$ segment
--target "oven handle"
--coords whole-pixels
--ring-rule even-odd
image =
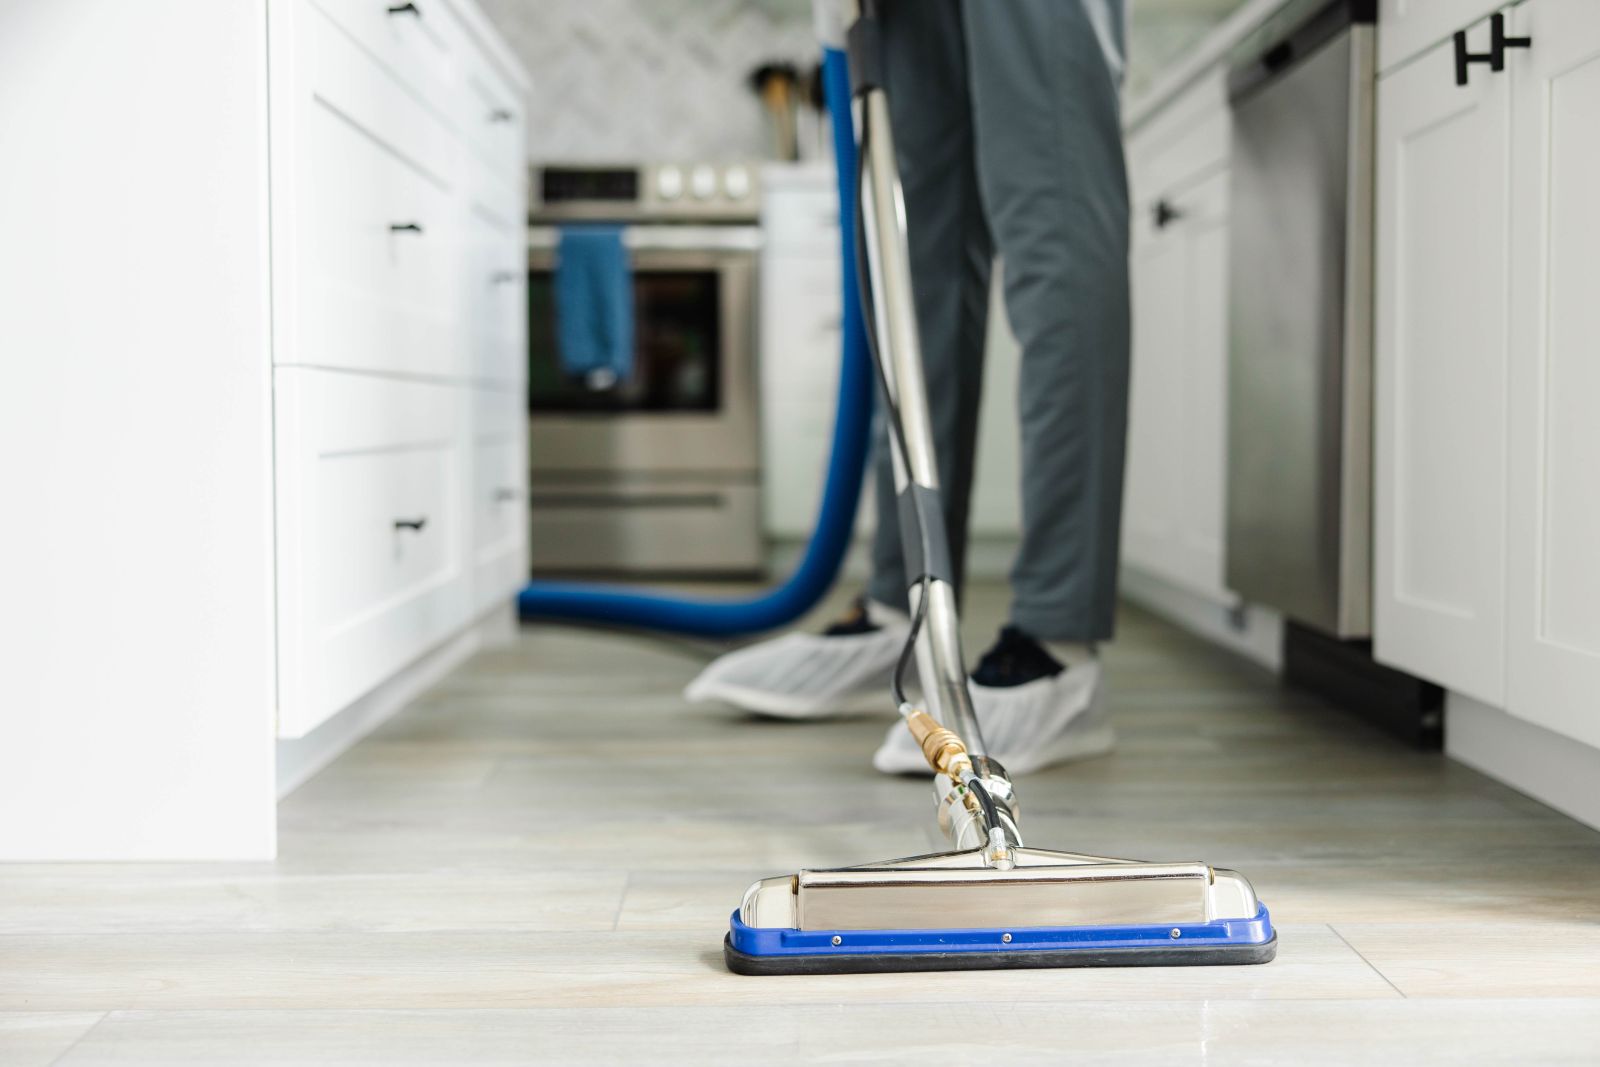
[[[631,251],[736,252],[753,253],[760,251],[763,241],[761,229],[755,226],[637,225],[624,227],[622,233],[623,245]],[[529,226],[527,236],[529,251],[553,251],[559,243],[560,230],[551,226]]]

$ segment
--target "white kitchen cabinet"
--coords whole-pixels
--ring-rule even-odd
[[[512,594],[526,577],[526,493],[524,403],[526,305],[521,100],[474,8],[441,0],[408,6],[317,0],[277,0],[268,6],[272,157],[279,736],[300,739]]]
[[[1184,393],[1180,422],[1182,441],[1174,562],[1184,580],[1198,592],[1226,597],[1224,566],[1228,340],[1227,323],[1227,231],[1228,179],[1220,173],[1178,199],[1187,216],[1180,222],[1185,247],[1187,275],[1184,314],[1187,326],[1180,380]]]
[[[450,386],[305,368],[280,368],[276,373],[279,733],[289,738],[302,736],[467,621],[465,477],[469,471],[461,393]]]
[[[1231,600],[1223,579],[1227,367],[1226,313],[1228,178],[1226,167],[1229,116],[1219,86],[1206,84],[1188,101],[1173,105],[1182,121],[1140,136],[1130,153],[1134,202],[1132,262],[1133,334],[1127,469],[1123,526],[1123,561],[1127,565],[1215,601]]]
[[[1510,385],[1509,658],[1505,707],[1515,715],[1600,748],[1600,255],[1600,18],[1600,5],[1590,0],[1530,0],[1512,11],[1512,35],[1530,37],[1533,46],[1507,57],[1512,86],[1511,369]]]
[[[9,705],[24,710],[0,746],[0,809],[29,816],[0,821],[0,860],[263,860],[273,858],[276,798],[509,619],[525,540],[521,501],[493,510],[477,505],[523,487],[523,73],[472,0],[240,0],[230,3],[80,1],[10,6],[0,38],[0,191],[0,351],[14,356],[0,411],[18,446],[0,451],[9,517],[0,606]]]
[[[767,534],[780,540],[802,540],[810,535],[816,518],[832,438],[841,351],[842,317],[838,201],[831,168],[773,166],[763,170],[763,245],[759,284],[759,332],[763,524]]]
[[[68,4],[6,4],[0,15],[0,346],[8,376],[0,395],[0,481],[5,487],[0,615],[4,734],[0,750],[0,861],[180,858],[266,858],[273,850],[274,677],[270,307],[267,297],[265,23],[260,4],[81,0]]]
[[[1455,84],[1453,48],[1447,41],[1381,80],[1378,93],[1375,349],[1375,552],[1374,643],[1378,659],[1498,706],[1504,702],[1505,628],[1507,242],[1511,204],[1508,186],[1511,78],[1475,65],[1468,86]],[[1474,51],[1488,48],[1488,26],[1480,22],[1469,32]]]

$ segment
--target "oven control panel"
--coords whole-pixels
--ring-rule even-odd
[[[531,221],[554,222],[565,220],[754,222],[759,216],[760,172],[754,163],[690,161],[619,165],[544,165],[532,169]]]

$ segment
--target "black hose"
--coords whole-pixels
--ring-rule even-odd
[[[914,652],[919,633],[926,616],[926,607],[931,587],[930,576],[924,575],[921,580],[921,587],[917,606],[907,638],[897,659],[895,668],[891,678],[891,689],[897,708],[908,704],[904,690],[904,676],[914,656]]]
[[[1003,830],[997,807],[990,793],[975,775],[964,783],[977,799],[987,826],[991,829],[999,828]]]

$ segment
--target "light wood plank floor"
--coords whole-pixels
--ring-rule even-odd
[[[691,1062],[922,1060],[1005,1062],[1600,1062],[1600,835],[1438,756],[1418,753],[1131,609],[1106,659],[1121,740],[1114,755],[1021,780],[1027,834],[1039,845],[1156,859],[1201,858],[1248,873],[1280,923],[1281,955],[1268,967],[748,979],[725,974],[718,954],[728,915],[749,879],[800,867],[891,857],[939,847],[926,783],[880,778],[867,763],[888,717],[793,726],[683,704],[678,692],[709,654],[704,646],[579,630],[529,629],[513,647],[483,654],[286,800],[280,858],[276,865],[0,866],[0,1065],[128,1063]],[[997,588],[973,593],[968,649],[979,650],[1004,609]]]

